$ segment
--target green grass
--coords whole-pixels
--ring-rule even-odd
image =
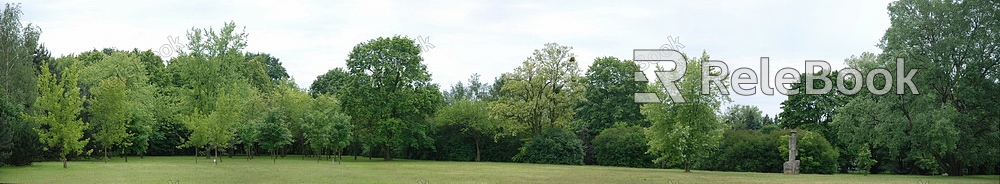
[[[278,159],[276,163],[264,156],[248,161],[241,157],[230,158],[226,157],[217,165],[202,157],[197,164],[192,156],[180,157],[162,157],[130,158],[128,164],[121,158],[114,158],[108,163],[98,160],[70,161],[67,169],[62,168],[61,162],[37,162],[33,166],[0,168],[0,183],[212,183],[928,183],[1000,183],[1000,176],[966,176],[960,177],[896,175],[815,175],[809,174],[791,175],[759,173],[693,171],[687,174],[680,170],[646,169],[593,166],[574,166],[510,163],[490,163],[399,160],[386,162],[379,159],[360,158],[356,161],[347,156],[342,164],[336,164],[326,160],[318,162],[313,158],[294,156]]]

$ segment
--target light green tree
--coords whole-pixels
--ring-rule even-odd
[[[24,114],[26,120],[33,121],[44,127],[37,130],[42,143],[46,144],[47,148],[58,148],[62,151],[59,154],[64,168],[67,168],[67,155],[84,153],[89,155],[90,151],[84,151],[83,148],[89,141],[89,139],[83,139],[83,132],[87,129],[88,125],[78,118],[80,112],[83,108],[83,104],[84,98],[80,96],[80,89],[77,85],[79,73],[78,64],[74,64],[70,66],[68,70],[62,72],[58,79],[51,73],[47,67],[41,67],[41,74],[38,79],[38,88],[41,95],[35,100],[34,109],[31,113]],[[72,60],[76,60],[71,56],[61,58],[59,59]]]
[[[490,105],[491,116],[509,121],[500,121],[505,134],[514,135],[525,133],[532,135],[539,135],[547,128],[564,128],[573,120],[575,104],[582,101],[584,89],[581,81],[580,70],[575,59],[575,54],[570,52],[572,47],[564,46],[554,43],[548,43],[541,49],[537,49],[513,72],[502,74],[503,82],[499,99]]]
[[[178,146],[178,148],[191,147],[195,148],[195,152],[196,164],[198,161],[198,157],[200,153],[199,149],[204,147],[210,140],[210,136],[209,125],[213,120],[207,115],[202,113],[200,109],[195,109],[191,114],[187,115],[183,115],[183,124],[187,129],[191,131],[191,134],[187,136],[187,138],[182,145]]]
[[[494,139],[499,128],[496,121],[489,116],[488,102],[471,99],[460,99],[444,107],[438,111],[435,120],[442,125],[456,125],[460,126],[463,133],[468,134],[473,137],[476,150],[475,161],[480,161],[482,153],[482,145],[485,144],[484,140],[494,140]]]
[[[319,95],[314,101],[312,110],[307,115],[307,121],[302,126],[307,144],[316,151],[317,160],[321,159],[321,155],[326,149],[332,154],[337,154],[338,158],[342,153],[342,149],[349,145],[352,138],[352,130],[353,128],[350,122],[351,117],[343,113],[340,109],[339,103],[336,98],[328,95]]]
[[[92,114],[91,127],[95,132],[93,135],[94,140],[101,144],[104,153],[104,161],[107,162],[109,149],[118,146],[129,146],[125,141],[128,136],[126,124],[128,124],[129,116],[128,112],[129,108],[126,98],[125,91],[125,82],[117,77],[111,77],[103,80],[90,90],[92,95],[89,101],[88,111]]]
[[[656,156],[656,162],[664,161],[670,164],[678,164],[683,166],[685,172],[689,172],[694,163],[707,156],[719,146],[725,126],[717,114],[722,103],[730,101],[728,97],[721,94],[718,88],[713,85],[709,94],[701,94],[702,71],[701,70],[703,63],[708,61],[709,57],[706,52],[699,58],[690,59],[685,55],[687,70],[682,79],[677,82],[679,92],[687,102],[683,103],[675,103],[668,100],[661,104],[645,104],[641,109],[647,120],[651,122],[652,126],[646,129],[645,133],[649,140],[649,149],[647,153]],[[667,92],[661,85],[652,85],[651,89],[655,89],[660,97],[665,97]],[[711,75],[725,75],[714,69],[709,71]],[[729,81],[727,77],[721,81]],[[659,80],[654,84],[660,84]]]
[[[0,42],[0,62],[0,94],[0,98],[4,98],[9,103],[20,106],[30,105],[38,95],[37,81],[38,69],[36,65],[33,61],[34,57],[32,55],[38,46],[38,41],[40,34],[39,28],[33,25],[29,24],[25,26],[20,21],[21,12],[19,4],[15,4],[5,3],[5,6],[0,15]]]
[[[291,143],[292,141],[292,135],[288,128],[285,128],[280,115],[281,111],[272,110],[271,112],[267,113],[265,119],[262,123],[258,124],[257,131],[258,132],[257,136],[260,143],[260,147],[268,151],[269,152],[273,162],[275,162],[278,156],[277,151],[280,148]]]

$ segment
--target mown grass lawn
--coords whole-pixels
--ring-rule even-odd
[[[935,176],[885,175],[787,175],[767,173],[753,173],[694,171],[687,174],[680,170],[645,169],[614,167],[549,165],[540,164],[453,162],[406,160],[386,161],[361,157],[356,161],[351,157],[345,157],[344,163],[336,164],[326,160],[318,162],[313,158],[294,156],[279,159],[274,164],[267,156],[248,161],[241,157],[225,158],[217,165],[201,157],[197,165],[193,156],[180,157],[162,157],[130,158],[127,163],[121,158],[114,158],[108,163],[98,160],[70,161],[68,169],[61,168],[61,162],[37,162],[33,166],[0,168],[0,183],[928,183],[1000,183],[1000,176],[969,176],[957,177]]]

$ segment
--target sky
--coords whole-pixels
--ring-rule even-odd
[[[695,57],[706,51],[711,59],[726,62],[731,71],[741,67],[748,67],[759,72],[759,57],[770,57],[770,78],[779,68],[790,67],[804,72],[804,60],[825,60],[835,69],[844,68],[843,59],[866,52],[881,53],[876,45],[890,24],[887,10],[888,0],[730,1],[713,0],[697,1],[663,0],[641,1],[438,1],[394,1],[376,0],[354,1],[101,1],[56,0],[19,2],[23,12],[22,21],[41,27],[41,41],[56,57],[96,49],[109,48],[163,51],[162,57],[169,58],[175,37],[182,44],[188,42],[184,37],[191,28],[219,28],[231,20],[248,34],[246,51],[269,53],[278,58],[300,87],[307,88],[316,77],[336,67],[344,67],[348,54],[355,45],[380,37],[407,36],[426,47],[422,55],[434,82],[445,89],[477,72],[485,83],[519,66],[534,50],[552,42],[572,47],[582,72],[586,71],[596,57],[610,56],[632,60],[633,49],[654,49],[670,46]],[[781,112],[780,105],[787,97],[779,94],[771,96],[758,93],[750,96],[731,95],[732,104],[753,105],[772,117]]]

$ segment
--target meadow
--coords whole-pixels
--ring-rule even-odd
[[[512,163],[428,161],[399,159],[392,161],[383,161],[379,158],[371,159],[363,157],[344,157],[343,162],[337,163],[327,160],[317,161],[314,157],[290,156],[273,161],[264,156],[249,160],[242,157],[224,158],[217,164],[203,157],[197,159],[191,156],[130,158],[128,162],[121,158],[114,158],[107,163],[98,159],[93,160],[71,161],[65,170],[59,162],[36,162],[32,166],[0,168],[0,183],[667,183],[671,184],[688,183],[908,183],[924,183],[928,184],[945,183],[1000,183],[1000,175],[958,177],[902,175],[862,175],[850,174],[818,175],[814,174],[786,175],[774,173],[762,173],[695,171],[688,173],[674,169],[648,169],[617,167],[555,165]]]

